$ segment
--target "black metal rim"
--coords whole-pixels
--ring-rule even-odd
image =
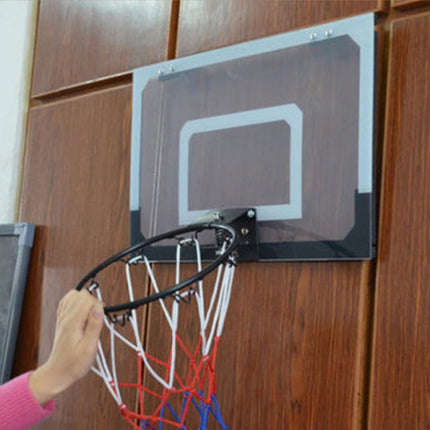
[[[190,285],[195,283],[203,279],[207,275],[213,271],[220,265],[227,261],[237,246],[239,241],[238,236],[234,228],[226,224],[212,223],[205,223],[201,224],[195,224],[167,232],[153,237],[133,246],[129,247],[105,260],[84,276],[76,286],[75,289],[79,291],[83,289],[88,282],[96,283],[95,278],[99,272],[130,254],[137,253],[152,245],[165,239],[174,238],[183,234],[193,232],[197,234],[206,230],[223,230],[230,235],[230,242],[224,253],[219,256],[199,272],[179,283],[169,287],[157,293],[155,293],[143,298],[128,302],[111,306],[106,306],[104,309],[106,314],[122,311],[128,311],[157,300],[171,296]]]

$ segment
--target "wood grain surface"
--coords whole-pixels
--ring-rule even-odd
[[[430,67],[430,14],[395,21],[392,25],[389,67],[385,151],[379,246],[379,255],[377,264],[376,305],[370,404],[369,430],[388,429],[425,429],[430,427],[429,402],[429,363],[428,342],[430,322],[430,297],[429,293],[430,271],[428,262],[430,255],[430,214],[429,193],[430,169],[430,133],[429,129],[430,95],[429,73]]]
[[[40,6],[32,94],[36,96],[85,83],[129,72],[136,67],[164,60],[167,52],[171,0],[55,0],[42,0]]]
[[[384,0],[339,0],[335,1],[327,0],[316,1],[312,0],[300,0],[295,1],[275,0],[262,1],[258,0],[186,0],[181,2],[180,6],[178,28],[177,56],[180,57],[215,48],[271,35],[350,16],[364,13],[383,10],[385,6]]]
[[[240,267],[231,309],[224,347],[220,349],[219,396],[232,429],[246,428],[254,430],[265,428],[306,429],[362,429],[366,404],[366,370],[369,315],[371,311],[371,265],[367,263],[292,263],[268,264],[254,263]],[[268,8],[266,2],[226,1],[183,1],[180,6],[176,52],[178,57],[351,15],[384,9],[382,1],[298,2],[270,1]]]
[[[430,17],[426,15],[396,21],[386,34],[391,40],[387,111],[381,227],[370,399],[368,393],[369,332],[373,314],[374,262],[250,263],[239,265],[217,365],[218,396],[224,418],[230,430],[286,429],[291,430],[351,430],[429,429],[427,343],[430,309],[427,289],[430,273],[427,268],[430,240],[428,190],[430,160],[428,122],[430,88],[428,84]],[[41,104],[30,109],[20,219],[38,224],[14,370],[17,374],[46,359],[52,343],[57,302],[91,267],[129,243],[129,181],[131,86],[110,79],[129,72],[133,67],[160,61],[167,57],[186,55],[357,14],[385,10],[389,2],[381,0],[323,0],[183,0],[172,8],[171,0],[57,0],[41,0],[32,94]],[[127,429],[111,397],[92,374],[57,399],[57,413],[37,429]],[[165,354],[166,332],[161,330],[161,315],[152,310],[142,336],[154,353]],[[106,299],[113,302],[124,299],[116,287],[121,275],[114,270],[109,276],[112,294]],[[160,282],[171,282],[172,266],[159,264],[155,271]],[[118,367],[125,373],[135,371],[135,363],[128,355],[120,354]],[[184,327],[191,332],[196,322],[192,313],[183,317]],[[179,9],[179,21],[170,19]],[[103,80],[111,81],[110,88],[103,87]],[[59,91],[63,99],[54,99]],[[133,403],[133,393],[126,396]],[[394,6],[406,1],[396,0]]]
[[[28,357],[28,351],[34,354],[33,338],[26,333],[27,328],[38,335],[38,360],[41,364],[47,359],[53,339],[57,306],[60,299],[68,290],[72,289],[83,276],[98,263],[128,245],[129,235],[128,213],[131,104],[131,86],[124,86],[119,88],[31,109],[30,116],[25,171],[20,217],[34,223],[38,226],[28,285],[28,292],[23,309],[24,318],[18,346],[21,356]],[[90,375],[58,399],[57,410],[52,419],[41,425],[43,429],[67,428],[72,429],[121,428],[123,420],[109,395],[102,388],[101,383],[95,375]],[[121,369],[131,369],[134,363],[119,357]],[[115,294],[107,300],[120,301],[120,288],[111,289]],[[120,276],[112,272],[110,281],[114,286]]]
[[[392,7],[405,8],[421,7],[425,6],[430,5],[430,1],[428,0],[391,0]]]
[[[217,366],[217,395],[224,420],[230,429],[258,430],[264,428],[289,429],[361,429],[363,384],[369,303],[370,263],[321,263],[247,263],[239,264],[234,282],[232,298],[224,332],[219,348]],[[164,325],[160,312],[151,311],[149,315],[147,347],[157,356],[163,355],[163,347],[169,340],[167,330],[156,330]],[[192,340],[192,330],[196,331],[196,314],[183,309],[180,322],[189,329],[187,338]],[[161,285],[171,283],[173,268],[165,264],[157,266],[156,276]]]

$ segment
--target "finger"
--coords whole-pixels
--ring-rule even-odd
[[[59,302],[57,310],[58,313],[61,313],[67,306],[71,299],[71,295],[73,294],[70,290],[68,293],[63,296]]]
[[[58,310],[62,313],[68,312],[71,307],[73,307],[78,297],[78,291],[74,290],[71,290],[65,295],[63,297],[60,301],[59,305]]]
[[[85,316],[85,317],[93,306],[100,303],[99,301],[86,290],[82,290],[77,292],[74,298],[73,309],[74,314],[81,314]]]
[[[59,320],[59,324],[66,326],[71,326],[75,327],[83,332],[91,309],[98,301],[89,294],[84,291],[79,292],[75,290],[68,293],[64,298],[64,302]]]
[[[96,303],[90,310],[84,332],[84,337],[85,341],[95,344],[98,339],[100,335],[101,330],[103,326],[103,320],[104,314],[103,307],[100,303]]]
[[[63,311],[64,307],[64,299],[65,298],[61,299],[58,305],[57,310],[57,317],[59,317]]]
[[[73,291],[69,291],[65,296],[63,296],[58,305],[56,315],[57,313],[57,319],[56,324],[57,328],[58,326],[62,321],[67,313],[69,308],[70,308],[70,304],[74,299],[75,294]]]

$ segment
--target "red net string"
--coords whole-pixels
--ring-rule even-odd
[[[173,387],[169,388],[164,387],[162,393],[158,393],[150,389],[144,385],[143,369],[144,368],[142,356],[138,355],[137,360],[137,383],[118,382],[118,386],[135,388],[138,393],[138,398],[139,412],[134,412],[123,405],[120,406],[121,413],[124,417],[135,429],[143,429],[138,423],[143,420],[152,423],[153,426],[160,422],[179,428],[183,428],[188,411],[193,400],[201,401],[208,404],[212,403],[212,399],[216,392],[216,375],[215,371],[216,359],[220,338],[216,336],[212,350],[209,354],[202,356],[201,353],[202,343],[201,339],[193,352],[188,349],[178,335],[176,337],[179,348],[183,351],[189,362],[185,378],[181,378],[175,371],[175,383]],[[182,408],[182,411],[177,414],[181,417],[179,421],[174,421],[161,415],[162,410],[167,406],[170,398],[174,395],[182,395],[186,400]],[[165,368],[165,378],[167,383],[170,372],[171,360],[163,361],[148,354],[145,355],[147,359]],[[148,396],[157,399],[158,404],[152,412],[147,410],[146,404]]]

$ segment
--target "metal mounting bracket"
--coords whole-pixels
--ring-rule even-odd
[[[236,250],[239,261],[259,261],[258,241],[257,212],[255,208],[235,208],[209,212],[203,217],[198,220],[199,222],[203,221],[227,224],[234,228],[239,237],[239,244]]]

